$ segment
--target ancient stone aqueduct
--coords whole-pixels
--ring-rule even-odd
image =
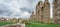
[[[35,15],[33,11],[31,16],[30,17],[30,19],[33,21],[43,22],[46,23],[50,23],[50,5],[49,0],[45,0],[44,3],[41,1],[40,0],[36,6],[36,10]],[[60,24],[60,0],[53,0],[53,23]]]

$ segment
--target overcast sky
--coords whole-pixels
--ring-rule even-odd
[[[4,16],[5,17],[17,17],[26,18],[30,17],[30,16],[33,10],[34,12],[36,5],[37,4],[39,0],[0,0],[0,17]],[[52,5],[51,6],[51,14],[50,14],[52,18]],[[52,4],[52,0],[50,0],[48,1]],[[45,0],[41,0],[43,1]]]

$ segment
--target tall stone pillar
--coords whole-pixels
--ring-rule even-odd
[[[34,13],[34,11],[33,11],[30,17],[31,22],[32,21],[36,21],[36,15]]]
[[[44,10],[43,14],[44,12],[43,17],[44,17],[43,20],[44,23],[49,23],[50,19],[50,5],[49,0],[45,0],[44,5]]]
[[[41,18],[42,14],[42,10],[41,12],[43,6],[43,2],[41,1],[39,1],[36,7],[36,11],[37,21],[41,22],[42,20],[42,16]]]
[[[56,24],[60,24],[60,0],[53,0],[53,15],[54,23]]]

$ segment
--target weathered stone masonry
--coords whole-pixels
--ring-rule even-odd
[[[53,0],[53,17],[54,23],[59,24],[60,24],[60,0]]]
[[[45,0],[44,4],[42,1],[41,2],[40,0],[36,6],[36,14],[34,16],[33,14],[31,18],[32,20],[40,22],[49,23],[50,17],[50,4],[48,0]],[[34,18],[32,17],[35,16]],[[36,20],[34,20],[34,19],[35,19]]]

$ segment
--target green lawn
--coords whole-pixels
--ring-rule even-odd
[[[31,22],[30,24],[26,24],[26,27],[60,27],[60,25],[58,24],[47,24],[39,23],[35,23]]]
[[[0,21],[0,26],[3,26],[9,24],[13,24],[13,22],[9,21]]]
[[[26,24],[26,27],[60,27],[60,25],[58,24],[47,24],[41,23],[29,22],[30,23]],[[4,22],[0,22],[0,26],[3,26],[9,24],[13,24],[13,22],[7,21],[9,22],[6,21],[2,21]]]

